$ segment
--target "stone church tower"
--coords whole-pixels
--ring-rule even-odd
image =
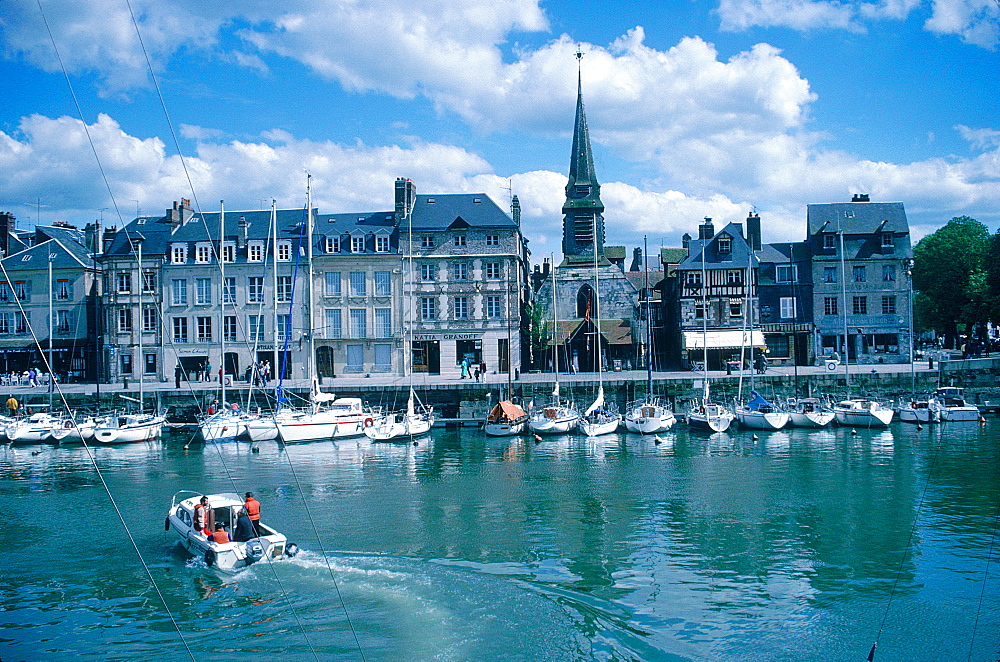
[[[607,370],[634,365],[637,351],[633,334],[637,321],[637,290],[620,268],[605,256],[604,206],[600,198],[600,188],[595,171],[582,94],[581,76],[578,69],[578,94],[572,148],[563,214],[562,262],[553,269],[549,263],[539,277],[541,283],[535,299],[542,312],[548,331],[548,354],[543,360],[545,369],[550,371],[556,357],[561,371],[591,372],[596,370],[598,356]]]

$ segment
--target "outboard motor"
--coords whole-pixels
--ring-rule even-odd
[[[288,557],[294,557],[299,551],[299,547],[294,543],[289,542],[286,546],[285,552]]]
[[[264,548],[262,544],[259,540],[250,540],[246,546],[246,552],[248,565],[255,563],[263,558],[264,554]]]

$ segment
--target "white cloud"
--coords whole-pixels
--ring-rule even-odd
[[[718,10],[721,30],[742,31],[754,27],[784,27],[801,31],[821,29],[838,29],[858,32],[865,30],[869,21],[904,20],[925,3],[921,0],[881,0],[877,3],[857,0],[720,0]],[[956,35],[967,43],[990,49],[997,47],[1000,30],[1000,8],[994,0],[930,0],[930,15],[925,24],[926,29],[937,34]]]
[[[974,148],[981,150],[1000,148],[1000,131],[989,129],[975,129],[962,125],[957,125],[956,128],[964,139],[968,141]]]

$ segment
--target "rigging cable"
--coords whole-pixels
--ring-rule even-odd
[[[148,579],[190,658],[194,662],[195,657],[164,597],[157,585],[130,530],[129,529],[88,443],[81,432],[69,406],[60,384],[53,384],[65,411],[70,413],[74,428],[81,437],[89,459],[95,470],[103,486],[129,540],[146,574]],[[73,89],[40,0],[36,0],[42,19],[77,109],[82,118],[82,110]],[[15,296],[14,298],[34,342],[40,353],[50,380],[54,379],[52,368],[45,353],[41,350],[41,345],[19,298]],[[117,210],[117,206],[103,167],[98,158],[98,165],[112,198],[112,202]],[[96,156],[96,148],[84,121],[83,123],[91,146]],[[7,282],[11,281],[1,260],[0,267]]]

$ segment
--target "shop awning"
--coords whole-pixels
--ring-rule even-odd
[[[701,331],[683,331],[685,349],[703,349],[706,345],[710,349],[750,347],[761,348],[766,346],[763,334],[760,330],[745,330],[710,331],[706,333]]]

